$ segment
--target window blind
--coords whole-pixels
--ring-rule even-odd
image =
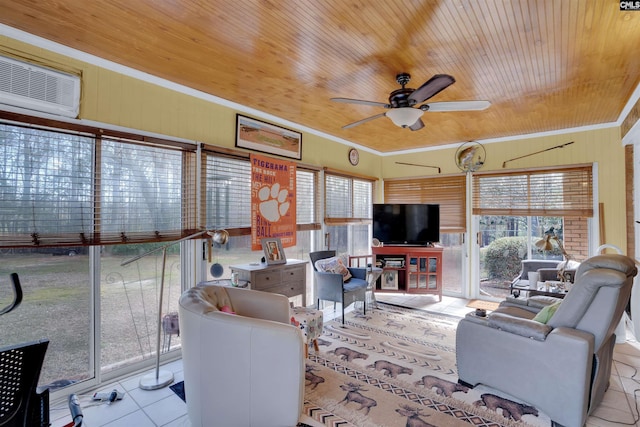
[[[183,144],[163,146],[157,143],[108,139],[85,133],[77,133],[0,123],[0,247],[27,247],[72,246],[146,242],[176,239],[190,233],[184,224],[194,224],[193,220],[185,218],[185,213],[194,211],[184,207],[194,204],[194,194],[185,183],[182,174],[186,160],[196,155]]]
[[[61,242],[77,245],[92,238],[93,228],[93,161],[94,139],[83,135],[73,135],[0,124],[0,219],[0,247],[44,246]]]
[[[318,190],[317,179],[318,173],[313,171],[307,171],[298,167],[296,177],[297,193],[296,197],[297,207],[296,206],[298,230],[305,230],[320,229],[318,209]]]
[[[593,194],[592,167],[589,165],[529,171],[517,171],[501,173],[480,173],[473,176],[473,214],[478,215],[544,216],[566,216],[589,217],[593,216]]]
[[[205,203],[206,223],[208,228],[224,228],[233,235],[249,235],[251,230],[251,165],[247,158],[211,151],[207,151],[203,191]],[[296,170],[296,220],[298,230],[305,229],[319,229],[320,225],[315,217],[317,210],[317,172],[308,170],[298,166]]]
[[[393,179],[384,181],[384,193],[385,203],[413,203],[436,204],[440,205],[440,227],[443,232],[466,232],[466,177],[462,175],[430,177],[406,179]]]
[[[207,228],[222,228],[226,229],[251,228],[251,169],[249,159],[240,159],[214,153],[207,153],[206,160],[206,171],[205,184],[202,191],[206,205],[206,220]]]
[[[186,206],[195,206],[195,195],[193,189],[183,181],[185,157],[195,157],[195,152],[185,152],[175,148],[105,139],[99,142],[100,152],[100,170],[95,174],[99,179],[100,202],[96,210],[96,224],[101,243],[135,243],[148,241],[177,239],[196,231],[192,228],[195,223],[195,210]],[[184,213],[190,212],[188,218]]]
[[[372,182],[368,180],[347,177],[347,176],[325,173],[325,224],[330,225],[342,225],[358,223],[370,223],[372,219]]]
[[[249,157],[228,152],[222,153],[204,150],[202,158],[197,158],[197,145],[131,135],[113,135],[91,128],[72,130],[58,129],[48,126],[0,123],[0,248],[99,245],[103,244],[138,243],[172,240],[192,234],[201,227],[230,229],[234,235],[250,234],[250,195],[251,175]],[[312,167],[297,166],[297,216],[298,230],[320,229],[318,207],[318,171]]]

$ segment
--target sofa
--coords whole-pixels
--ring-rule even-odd
[[[609,384],[615,339],[615,330],[628,303],[637,269],[633,259],[620,254],[608,254],[591,257],[578,267],[574,284],[563,299],[541,296],[526,298],[507,297],[494,312],[484,317],[471,312],[460,321],[456,333],[456,353],[459,382],[470,387],[481,384],[494,388],[531,404],[548,415],[554,423],[568,427],[583,427],[587,417],[601,401]]]
[[[193,427],[207,427],[215,425],[230,427],[237,426],[247,427],[296,426],[303,409],[305,364],[304,355],[304,342],[301,330],[290,323],[290,301],[282,295],[238,288],[208,285],[191,288],[182,294],[179,301],[179,318],[184,369],[184,385],[188,415]]]

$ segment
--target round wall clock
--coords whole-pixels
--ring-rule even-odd
[[[348,153],[349,161],[351,164],[355,166],[356,165],[359,163],[359,153],[357,149],[353,148],[351,148]]]

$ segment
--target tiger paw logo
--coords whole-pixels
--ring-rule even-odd
[[[288,193],[287,189],[280,189],[280,184],[277,183],[272,186],[263,186],[258,192],[258,197],[260,201],[259,206],[260,214],[267,220],[271,222],[277,222],[280,218],[286,214],[290,206],[290,202],[286,201]]]

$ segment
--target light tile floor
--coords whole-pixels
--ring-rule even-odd
[[[169,387],[152,391],[146,391],[139,388],[139,378],[149,372],[128,377],[85,394],[79,395],[86,427],[190,427],[185,404]],[[629,331],[626,342],[616,345],[610,386],[601,404],[587,422],[587,427],[608,427],[625,425],[640,426],[638,420],[638,400],[637,395],[640,390],[640,379],[637,371],[640,366],[640,345]],[[444,297],[441,303],[432,296],[415,296],[400,294],[377,294],[378,301],[449,314],[463,316],[471,310],[466,305],[468,301],[460,298]],[[63,427],[72,421],[66,401],[51,402],[51,415],[52,427]],[[90,396],[95,391],[111,391],[115,389],[125,392],[125,398],[110,405],[104,404],[91,406]],[[169,370],[174,373],[175,383],[183,380],[181,359],[162,366],[162,370]],[[333,312],[333,304],[328,304],[323,311],[326,321],[338,316],[340,311]],[[305,417],[301,421],[313,426],[321,426],[317,422]]]

